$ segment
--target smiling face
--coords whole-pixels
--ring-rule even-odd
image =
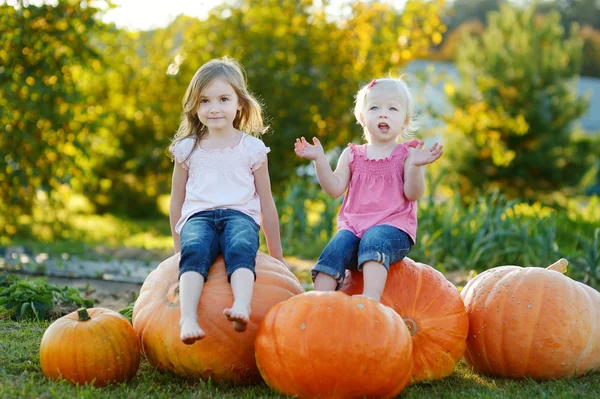
[[[241,108],[238,97],[234,88],[226,81],[221,78],[214,78],[202,91],[200,97],[200,103],[197,112],[199,120],[208,128],[209,134],[212,132],[226,132],[230,130],[235,130],[233,123],[238,112]]]
[[[369,89],[366,95],[365,102],[360,121],[363,126],[368,137],[369,142],[375,142],[385,144],[390,142],[397,141],[398,136],[402,134],[407,126],[408,120],[407,109],[403,94],[397,85],[376,84]]]

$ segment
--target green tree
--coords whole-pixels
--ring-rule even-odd
[[[581,29],[580,35],[584,42],[583,49],[584,56],[580,73],[585,76],[600,77],[600,31],[592,28],[590,26],[586,26]]]
[[[565,39],[558,13],[551,13],[544,17],[536,17],[532,8],[526,9],[503,6],[499,12],[491,13],[485,33],[480,37],[468,39],[458,50],[457,63],[461,78],[457,87],[447,86],[450,101],[457,110],[446,118],[451,135],[449,139],[455,150],[448,151],[456,171],[462,180],[461,189],[471,192],[475,189],[500,187],[508,196],[534,197],[543,193],[575,185],[589,166],[591,159],[587,142],[572,142],[571,135],[573,122],[586,112],[588,101],[578,97],[574,85],[581,63],[582,42],[575,30]]]
[[[501,4],[509,2],[507,0],[457,0],[447,3],[446,10],[446,15],[443,22],[447,25],[449,32],[453,31],[465,22],[469,21],[473,22],[478,21],[481,23],[485,23],[488,13],[494,11],[498,11]]]
[[[547,0],[545,1],[540,1],[537,7],[537,10],[543,12],[550,12],[554,10],[560,13],[562,25],[565,29],[569,29],[572,23],[576,23],[582,26],[588,25],[596,29],[600,29],[600,3],[596,0]]]
[[[20,1],[14,6],[4,3],[0,4],[0,26],[2,31],[0,45],[0,124],[5,131],[0,140],[0,223],[0,235],[17,233],[19,215],[29,215],[37,197],[57,198],[54,194],[67,186],[81,188],[91,169],[91,162],[87,150],[93,143],[91,124],[94,120],[87,111],[87,105],[82,99],[76,83],[85,65],[100,57],[90,43],[92,33],[100,26],[94,17],[100,10],[84,2],[72,0],[63,0],[54,5],[44,4],[40,6],[29,5],[28,1]]]
[[[96,124],[96,135],[107,136],[104,147],[90,149],[94,162],[93,174],[96,178],[84,187],[84,192],[94,203],[98,212],[114,212],[136,217],[153,215],[157,210],[157,197],[168,192],[173,165],[165,154],[165,149],[180,120],[182,94],[185,90],[185,83],[168,74],[169,66],[176,54],[178,44],[173,42],[178,33],[170,27],[147,32],[130,32],[114,29],[95,36],[95,45],[104,52],[99,71],[89,68],[82,80],[80,89],[90,103],[96,104],[94,111],[99,117]]]

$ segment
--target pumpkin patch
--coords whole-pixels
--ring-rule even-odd
[[[567,261],[562,259],[545,269],[538,267],[500,266],[483,272],[468,283],[462,292],[470,323],[465,360],[477,371],[486,375],[519,378],[528,377],[539,380],[566,378],[580,375],[592,370],[600,370],[600,293],[587,285],[573,280],[563,274],[566,270]]]
[[[185,377],[211,378],[216,381],[225,380],[246,383],[260,381],[260,375],[256,365],[254,350],[254,341],[259,324],[269,309],[276,304],[304,291],[297,278],[282,263],[259,251],[256,262],[256,279],[251,307],[252,311],[247,330],[242,333],[234,331],[231,324],[223,314],[223,309],[230,307],[233,302],[233,297],[222,257],[218,258],[212,266],[202,292],[197,312],[200,326],[207,336],[191,345],[185,345],[180,339],[179,319],[180,314],[178,288],[179,284],[178,277],[179,253],[167,259],[148,275],[141,289],[139,297],[134,306],[132,319],[134,328],[140,341],[142,352],[150,364],[162,371],[166,371]]]
[[[82,384],[90,383],[95,386],[103,386],[108,384],[130,380],[136,375],[140,360],[140,347],[135,332],[127,319],[118,313],[108,309],[100,308],[82,309],[58,319],[48,327],[43,336],[40,347],[40,366],[45,376],[56,381],[62,378],[74,384]]]

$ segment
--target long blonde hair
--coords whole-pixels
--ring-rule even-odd
[[[356,95],[354,112],[357,122],[362,125],[360,117],[361,113],[363,113],[366,105],[366,98],[369,91],[376,86],[393,86],[398,89],[398,93],[402,101],[405,105],[407,123],[405,128],[401,135],[403,140],[408,140],[414,137],[414,133],[419,127],[418,121],[416,120],[415,109],[415,103],[408,86],[402,76],[398,78],[391,77],[387,78],[382,78],[374,80],[370,83],[363,86]],[[368,137],[366,127],[363,126],[364,130],[364,137],[368,142]]]
[[[200,103],[201,92],[215,79],[221,78],[232,86],[238,97],[240,108],[233,122],[234,128],[254,136],[258,137],[268,130],[268,126],[264,126],[261,105],[258,101],[248,90],[245,72],[242,66],[232,58],[226,56],[221,58],[211,60],[200,67],[194,75],[187,89],[182,101],[183,109],[182,120],[168,150],[169,156],[173,159],[172,149],[176,143],[187,137],[195,137],[196,141],[192,150],[188,156],[198,147],[200,140],[208,133],[208,128],[200,120],[197,114]]]

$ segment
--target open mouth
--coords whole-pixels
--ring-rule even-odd
[[[379,130],[383,132],[388,132],[390,129],[389,125],[386,123],[379,123],[378,126]]]

